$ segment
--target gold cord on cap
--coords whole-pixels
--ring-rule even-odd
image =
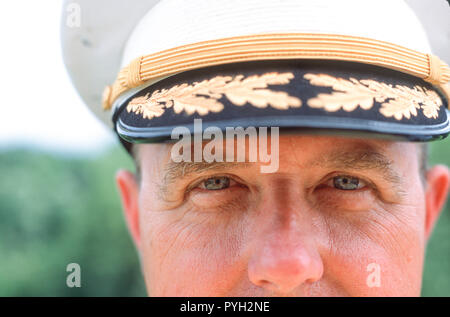
[[[126,87],[136,87],[142,84],[143,82],[141,79],[141,73],[140,75],[142,62],[141,63],[142,57],[139,57],[133,60],[132,60],[127,69],[127,74],[125,78],[125,83]]]
[[[103,91],[102,98],[102,105],[103,109],[108,109],[110,104],[111,104],[111,98],[112,90],[111,86],[106,86]]]
[[[379,66],[395,70],[409,74],[429,82],[439,88],[450,99],[448,88],[444,87],[450,80],[450,68],[436,56],[422,53],[397,45],[382,41],[353,36],[326,34],[284,33],[280,34],[264,34],[233,37],[190,44],[166,50],[137,58],[120,71],[117,79],[108,91],[107,97],[103,98],[103,109],[110,109],[117,97],[129,89],[137,87],[150,80],[184,71],[205,67],[238,62],[265,60],[296,59],[322,59],[357,62]]]
[[[424,79],[427,81],[435,85],[439,85],[441,82],[441,76],[442,72],[441,67],[441,63],[440,59],[436,56],[432,54],[427,54],[429,65],[429,75]]]

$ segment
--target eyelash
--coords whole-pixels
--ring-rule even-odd
[[[350,194],[370,189],[377,193],[378,191],[377,186],[371,181],[366,178],[356,175],[343,172],[335,172],[328,175],[322,179],[319,184],[321,184],[315,187],[319,189],[330,188],[337,191],[343,194]],[[346,177],[357,178],[361,184],[363,182],[363,187],[352,190],[347,190],[335,188],[333,183],[334,177]]]
[[[189,186],[186,192],[188,193],[189,192],[197,188],[203,190],[208,191],[207,189],[201,188],[200,187],[203,183],[209,179],[214,178],[226,177],[230,179],[230,186],[222,190],[225,190],[237,184],[244,186],[243,181],[239,180],[236,180],[237,177],[225,174],[220,174],[218,175],[213,175],[202,178],[197,181],[193,182],[191,186]],[[233,185],[231,185],[231,182],[233,182]],[[216,190],[216,191],[220,191],[221,190]]]
[[[321,180],[319,187],[327,186],[336,190],[346,192],[353,192],[363,190],[367,188],[376,188],[373,183],[361,177],[352,175],[347,173],[338,173],[334,173],[326,176],[322,182]],[[195,182],[187,189],[187,193],[197,188],[206,191],[212,191],[214,190],[209,190],[205,188],[199,188],[203,183],[212,178],[216,178],[225,177],[230,179],[230,186],[226,188],[217,190],[215,191],[217,192],[226,190],[238,184],[244,186],[243,181],[235,179],[237,177],[225,174],[221,174],[219,175],[213,175],[205,177]],[[363,187],[352,190],[347,190],[341,189],[334,187],[334,177],[345,177],[354,178],[358,179],[360,183],[363,183]]]

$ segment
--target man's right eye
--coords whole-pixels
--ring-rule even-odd
[[[200,188],[207,190],[221,190],[230,187],[230,184],[232,181],[229,177],[223,176],[219,177],[212,177],[205,180],[200,184]]]
[[[345,175],[341,175],[333,178],[333,184],[334,188],[342,190],[355,190],[360,189],[366,186],[365,182],[360,179],[359,178]]]
[[[235,180],[234,176],[220,175],[215,176],[208,176],[196,182],[193,188],[189,190],[189,200],[198,208],[194,210],[211,213],[218,211],[227,211],[226,215],[236,211],[241,211],[246,209],[247,197],[249,193],[248,187],[239,181]]]

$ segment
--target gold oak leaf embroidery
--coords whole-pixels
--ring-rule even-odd
[[[428,118],[437,118],[439,107],[443,104],[437,93],[419,86],[412,88],[400,85],[394,86],[372,80],[359,80],[352,78],[348,80],[324,74],[305,74],[304,78],[310,81],[311,84],[316,86],[331,87],[335,92],[328,94],[320,94],[314,98],[308,100],[308,105],[313,108],[323,108],[327,111],[333,112],[342,109],[349,112],[355,110],[358,106],[365,110],[369,110],[373,107],[374,101],[381,103],[380,113],[386,117],[393,117],[397,120],[401,120],[403,117],[410,119],[412,115],[417,117],[417,109],[422,109],[424,115]]]
[[[294,76],[292,73],[285,73],[279,74],[274,72],[264,74],[260,76],[256,75],[245,78],[242,74],[234,77],[228,76],[217,76],[211,79],[193,83],[192,85],[184,84],[174,86],[169,89],[158,90],[150,94],[132,99],[127,106],[127,111],[142,114],[144,118],[150,119],[161,116],[165,111],[165,109],[173,107],[175,113],[180,113],[183,111],[190,115],[196,112],[201,115],[205,115],[211,112],[221,112],[225,106],[218,100],[224,96],[236,106],[242,106],[248,103],[259,108],[264,108],[270,105],[274,108],[282,110],[292,107],[301,107],[301,102],[300,98],[289,96],[286,92],[274,91],[266,88],[270,85],[281,85],[289,83]]]

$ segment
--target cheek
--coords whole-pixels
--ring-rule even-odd
[[[241,271],[238,266],[240,245],[243,223],[232,219],[216,219],[219,217],[212,214],[200,214],[193,210],[186,209],[159,212],[148,210],[142,220],[142,261],[150,296],[224,296],[232,287],[233,283],[242,279]]]
[[[423,208],[408,206],[397,206],[388,210],[374,210],[364,213],[359,213],[343,218],[330,217],[328,221],[330,236],[330,251],[325,260],[326,273],[334,279],[338,278],[340,283],[351,295],[364,296],[416,296],[420,295],[424,249],[423,220]]]

